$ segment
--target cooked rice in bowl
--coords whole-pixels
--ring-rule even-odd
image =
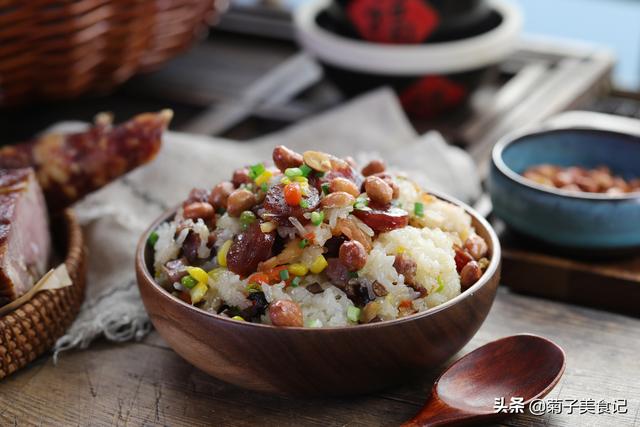
[[[231,180],[219,184],[211,190],[193,189],[172,220],[161,224],[150,236],[149,244],[153,249],[153,266],[156,280],[171,294],[203,310],[237,320],[281,326],[316,327],[348,326],[400,318],[435,307],[455,297],[479,280],[489,263],[488,245],[473,229],[470,216],[462,208],[424,192],[406,176],[386,172],[381,161],[372,162],[359,171],[351,159],[342,159],[320,152],[306,152],[302,155],[280,146],[274,150],[274,168],[259,164],[237,170]]]

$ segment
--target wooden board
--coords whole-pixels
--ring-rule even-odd
[[[173,352],[154,331],[143,342],[119,344],[98,343],[89,349],[62,354],[56,367],[48,356],[0,382],[0,425],[88,426],[151,425],[188,426],[394,426],[411,417],[419,410],[437,372],[430,372],[414,383],[371,395],[342,399],[317,399],[285,398],[242,390],[208,376],[190,365]],[[625,414],[549,414],[539,417],[527,414],[507,419],[500,425],[517,426],[640,426],[640,365],[637,358],[640,353],[640,319],[515,294],[502,287],[487,320],[473,339],[456,358],[494,339],[522,332],[539,334],[555,341],[567,351],[566,373],[547,399],[607,399],[629,399]]]
[[[516,291],[537,296],[614,311],[640,317],[640,254],[629,254],[610,257],[604,259],[583,254],[582,258],[560,253],[544,245],[513,234],[500,222],[494,219],[493,224],[500,237],[503,250],[503,270],[501,283]]]

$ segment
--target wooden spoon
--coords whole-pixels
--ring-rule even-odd
[[[441,375],[433,386],[430,398],[420,412],[412,419],[404,424],[405,427],[456,425],[463,425],[484,422],[507,416],[507,413],[495,413],[496,398],[504,398],[504,404],[508,406],[512,397],[520,397],[525,407],[533,400],[547,395],[558,382],[564,371],[565,365],[565,353],[558,345],[544,338],[535,335],[523,334],[503,338],[485,345],[464,356],[452,365]]]

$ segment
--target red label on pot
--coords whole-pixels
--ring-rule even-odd
[[[430,119],[441,113],[452,109],[458,106],[465,100],[467,92],[464,86],[441,76],[427,76],[414,83],[401,92],[400,96],[400,100],[403,107],[411,116],[418,118]]]
[[[438,27],[439,17],[436,11],[423,0],[354,0],[348,5],[347,13],[352,23],[360,35],[367,40],[384,43],[421,43]]]

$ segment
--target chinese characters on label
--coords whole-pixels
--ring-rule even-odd
[[[626,414],[628,411],[628,403],[627,399],[616,399],[612,401],[589,399],[533,399],[529,405],[529,411],[532,415],[555,414],[591,414],[595,415],[610,414]],[[525,409],[524,401],[524,397],[511,397],[508,401],[503,397],[499,397],[494,399],[494,411],[497,413],[506,413],[515,414],[524,413]]]

